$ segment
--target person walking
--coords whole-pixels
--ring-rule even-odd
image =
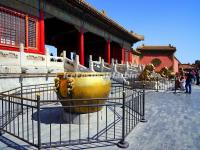
[[[192,83],[195,83],[196,81],[196,74],[195,70],[191,70],[191,73],[193,77],[192,79]]]
[[[185,87],[186,91],[185,93],[187,93],[191,94],[192,90],[192,79],[194,78],[191,70],[190,69],[189,73],[186,74],[186,83]]]
[[[185,89],[185,80],[184,76],[181,76],[180,79],[179,83],[180,81],[180,90],[184,91]]]
[[[196,78],[197,80],[196,85],[199,85],[200,83],[200,69],[198,69],[196,73]]]

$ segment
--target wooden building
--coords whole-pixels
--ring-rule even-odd
[[[80,63],[83,65],[87,63],[90,55],[93,55],[93,58],[97,60],[100,55],[108,63],[110,64],[111,58],[118,59],[118,62],[122,62],[129,61],[132,54],[131,48],[133,44],[144,39],[144,37],[135,33],[127,31],[126,29],[105,15],[105,13],[100,12],[83,0],[58,0],[60,1],[52,0],[0,0],[0,51],[11,51],[16,53],[13,55],[18,55],[20,42],[24,44],[24,51],[27,53],[39,55],[44,59],[42,56],[45,55],[45,44],[55,46],[58,50],[58,55],[60,55],[65,49],[69,58],[70,56],[70,52],[74,52],[80,56]]]
[[[195,65],[191,64],[179,64],[179,70],[183,70],[182,69],[187,72],[191,70],[195,70],[196,69]]]
[[[140,63],[140,59],[141,53],[138,51],[134,49],[132,49],[132,55],[130,57],[130,61],[131,63],[139,65]]]
[[[163,67],[167,67],[174,72],[178,72],[178,64],[180,63],[178,59],[175,57],[176,47],[170,45],[168,46],[149,46],[143,45],[137,48],[137,49],[141,54],[140,59],[140,63],[146,65],[152,63],[156,68],[156,72],[159,72]]]

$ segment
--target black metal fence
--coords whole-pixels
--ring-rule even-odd
[[[127,143],[125,142],[125,138],[140,121],[144,121],[145,109],[145,89],[137,91],[128,86],[123,85],[125,84],[112,83],[112,89],[108,98],[104,99],[73,99],[67,100],[68,105],[64,106],[60,104],[67,101],[59,100],[54,90],[54,84],[45,84],[24,86],[0,93],[0,133],[7,133],[39,149],[42,148],[47,148],[78,145],[113,141],[118,142],[118,147],[128,147]],[[96,109],[100,111],[93,113],[88,113],[82,114],[73,112],[82,109],[89,112],[92,109]],[[96,104],[89,103],[96,100]],[[72,105],[76,102],[76,105]],[[79,103],[81,101],[84,103]]]

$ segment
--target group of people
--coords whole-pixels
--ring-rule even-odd
[[[192,90],[192,83],[195,82],[196,82],[197,86],[198,85],[200,84],[200,70],[195,70],[197,71],[192,70],[188,70],[190,71],[183,73],[179,75],[177,75],[176,85],[176,89],[180,88],[180,90],[184,91],[185,89],[185,93],[191,94]]]

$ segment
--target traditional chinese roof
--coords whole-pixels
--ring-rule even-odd
[[[173,45],[163,46],[151,46],[147,45],[149,46],[143,45],[140,46],[136,49],[139,51],[170,51],[175,52],[176,51],[176,47],[172,46]]]
[[[177,57],[175,55],[174,57],[178,62],[180,66],[181,63]]]
[[[184,70],[187,69],[185,70],[190,69],[194,69],[194,66],[190,64],[179,64],[179,68],[183,68]]]
[[[137,34],[127,30],[116,22],[105,15],[106,14],[99,11],[95,8],[86,2],[87,1],[81,0],[65,0],[70,3],[76,7],[77,7],[94,16],[106,24],[115,28],[119,31],[120,31],[127,35],[127,36],[135,41],[139,41],[144,40],[144,36],[140,35]]]

